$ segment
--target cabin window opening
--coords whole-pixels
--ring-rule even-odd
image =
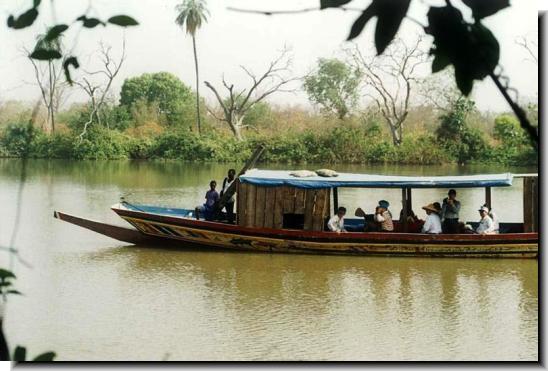
[[[286,229],[296,229],[303,230],[304,228],[304,222],[305,218],[304,214],[287,213],[283,213],[283,228]]]

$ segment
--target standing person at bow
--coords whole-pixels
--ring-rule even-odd
[[[235,169],[229,169],[226,177],[224,178],[220,195],[221,198],[223,195],[232,184],[234,182],[236,173]],[[228,222],[232,224],[234,223],[234,210],[235,198],[233,194],[228,201],[225,203],[224,208],[225,208]]]

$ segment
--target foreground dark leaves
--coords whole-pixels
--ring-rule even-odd
[[[89,18],[84,14],[75,20],[80,22],[84,28],[92,29],[99,25],[105,26],[110,24],[122,27],[126,27],[135,26],[139,24],[135,19],[127,15],[117,15],[110,18],[105,22],[97,18]],[[18,30],[32,26],[38,17],[41,0],[33,0],[33,6],[28,10],[18,16],[10,15],[7,20],[7,27]],[[63,51],[58,48],[45,48],[41,46],[39,41],[29,57],[36,60],[50,62],[54,60],[63,58]],[[50,45],[60,44],[59,40],[63,33],[67,31],[70,26],[65,24],[61,24],[50,27],[42,41],[46,41]],[[68,67],[79,68],[79,63],[76,56],[70,56],[64,61],[63,66],[66,80],[72,85],[71,71]],[[326,3],[343,3],[343,1],[337,1],[333,0]]]

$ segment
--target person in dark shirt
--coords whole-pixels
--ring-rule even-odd
[[[229,169],[228,172],[227,177],[224,178],[222,186],[222,189],[220,193],[220,197],[223,197],[223,195],[233,183],[235,179],[235,175],[236,173],[235,169]],[[227,219],[229,223],[234,224],[234,210],[235,198],[233,194],[226,202],[224,207],[226,210]]]
[[[202,206],[196,207],[195,211],[196,215],[196,219],[198,220],[201,213],[206,220],[213,220],[215,208],[215,204],[218,202],[220,197],[218,192],[216,190],[216,186],[217,184],[215,180],[210,181],[210,190],[206,192],[205,198],[206,202]]]
[[[460,202],[456,198],[456,190],[452,189],[448,191],[448,197],[443,200],[441,212],[441,218],[443,233],[447,233],[452,234],[459,233],[459,214],[461,206]]]

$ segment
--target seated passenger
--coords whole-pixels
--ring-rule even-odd
[[[410,223],[414,223],[418,221],[418,217],[417,216],[414,212],[413,210],[408,210],[407,222]],[[402,210],[400,212],[399,222],[402,223],[403,223],[403,211],[404,213],[403,207]]]
[[[495,233],[499,233],[499,223],[498,218],[496,214],[491,207],[490,209],[487,204],[484,204],[483,207],[485,207],[489,209],[488,216],[493,220],[495,231]]]
[[[198,221],[201,213],[206,220],[214,220],[215,205],[219,200],[220,197],[218,192],[216,190],[216,186],[217,184],[215,180],[210,181],[210,190],[206,192],[205,197],[206,201],[203,205],[196,207],[195,211],[196,213],[196,218]]]
[[[394,227],[392,219],[392,213],[388,210],[389,202],[385,200],[381,200],[375,211],[374,220],[379,226],[378,230],[384,232],[389,232],[394,231]]]
[[[346,232],[345,228],[344,227],[344,217],[346,213],[346,208],[344,207],[339,207],[337,211],[337,214],[333,215],[329,220],[327,224],[328,229],[333,232],[341,233],[342,232]]]
[[[489,210],[487,207],[483,206],[477,211],[479,211],[481,218],[479,225],[476,230],[476,233],[481,234],[495,234],[495,225],[493,221],[489,215]]]
[[[441,220],[439,214],[441,210],[439,203],[430,204],[422,207],[426,212],[427,216],[424,224],[422,228],[421,233],[438,234],[442,232]]]

